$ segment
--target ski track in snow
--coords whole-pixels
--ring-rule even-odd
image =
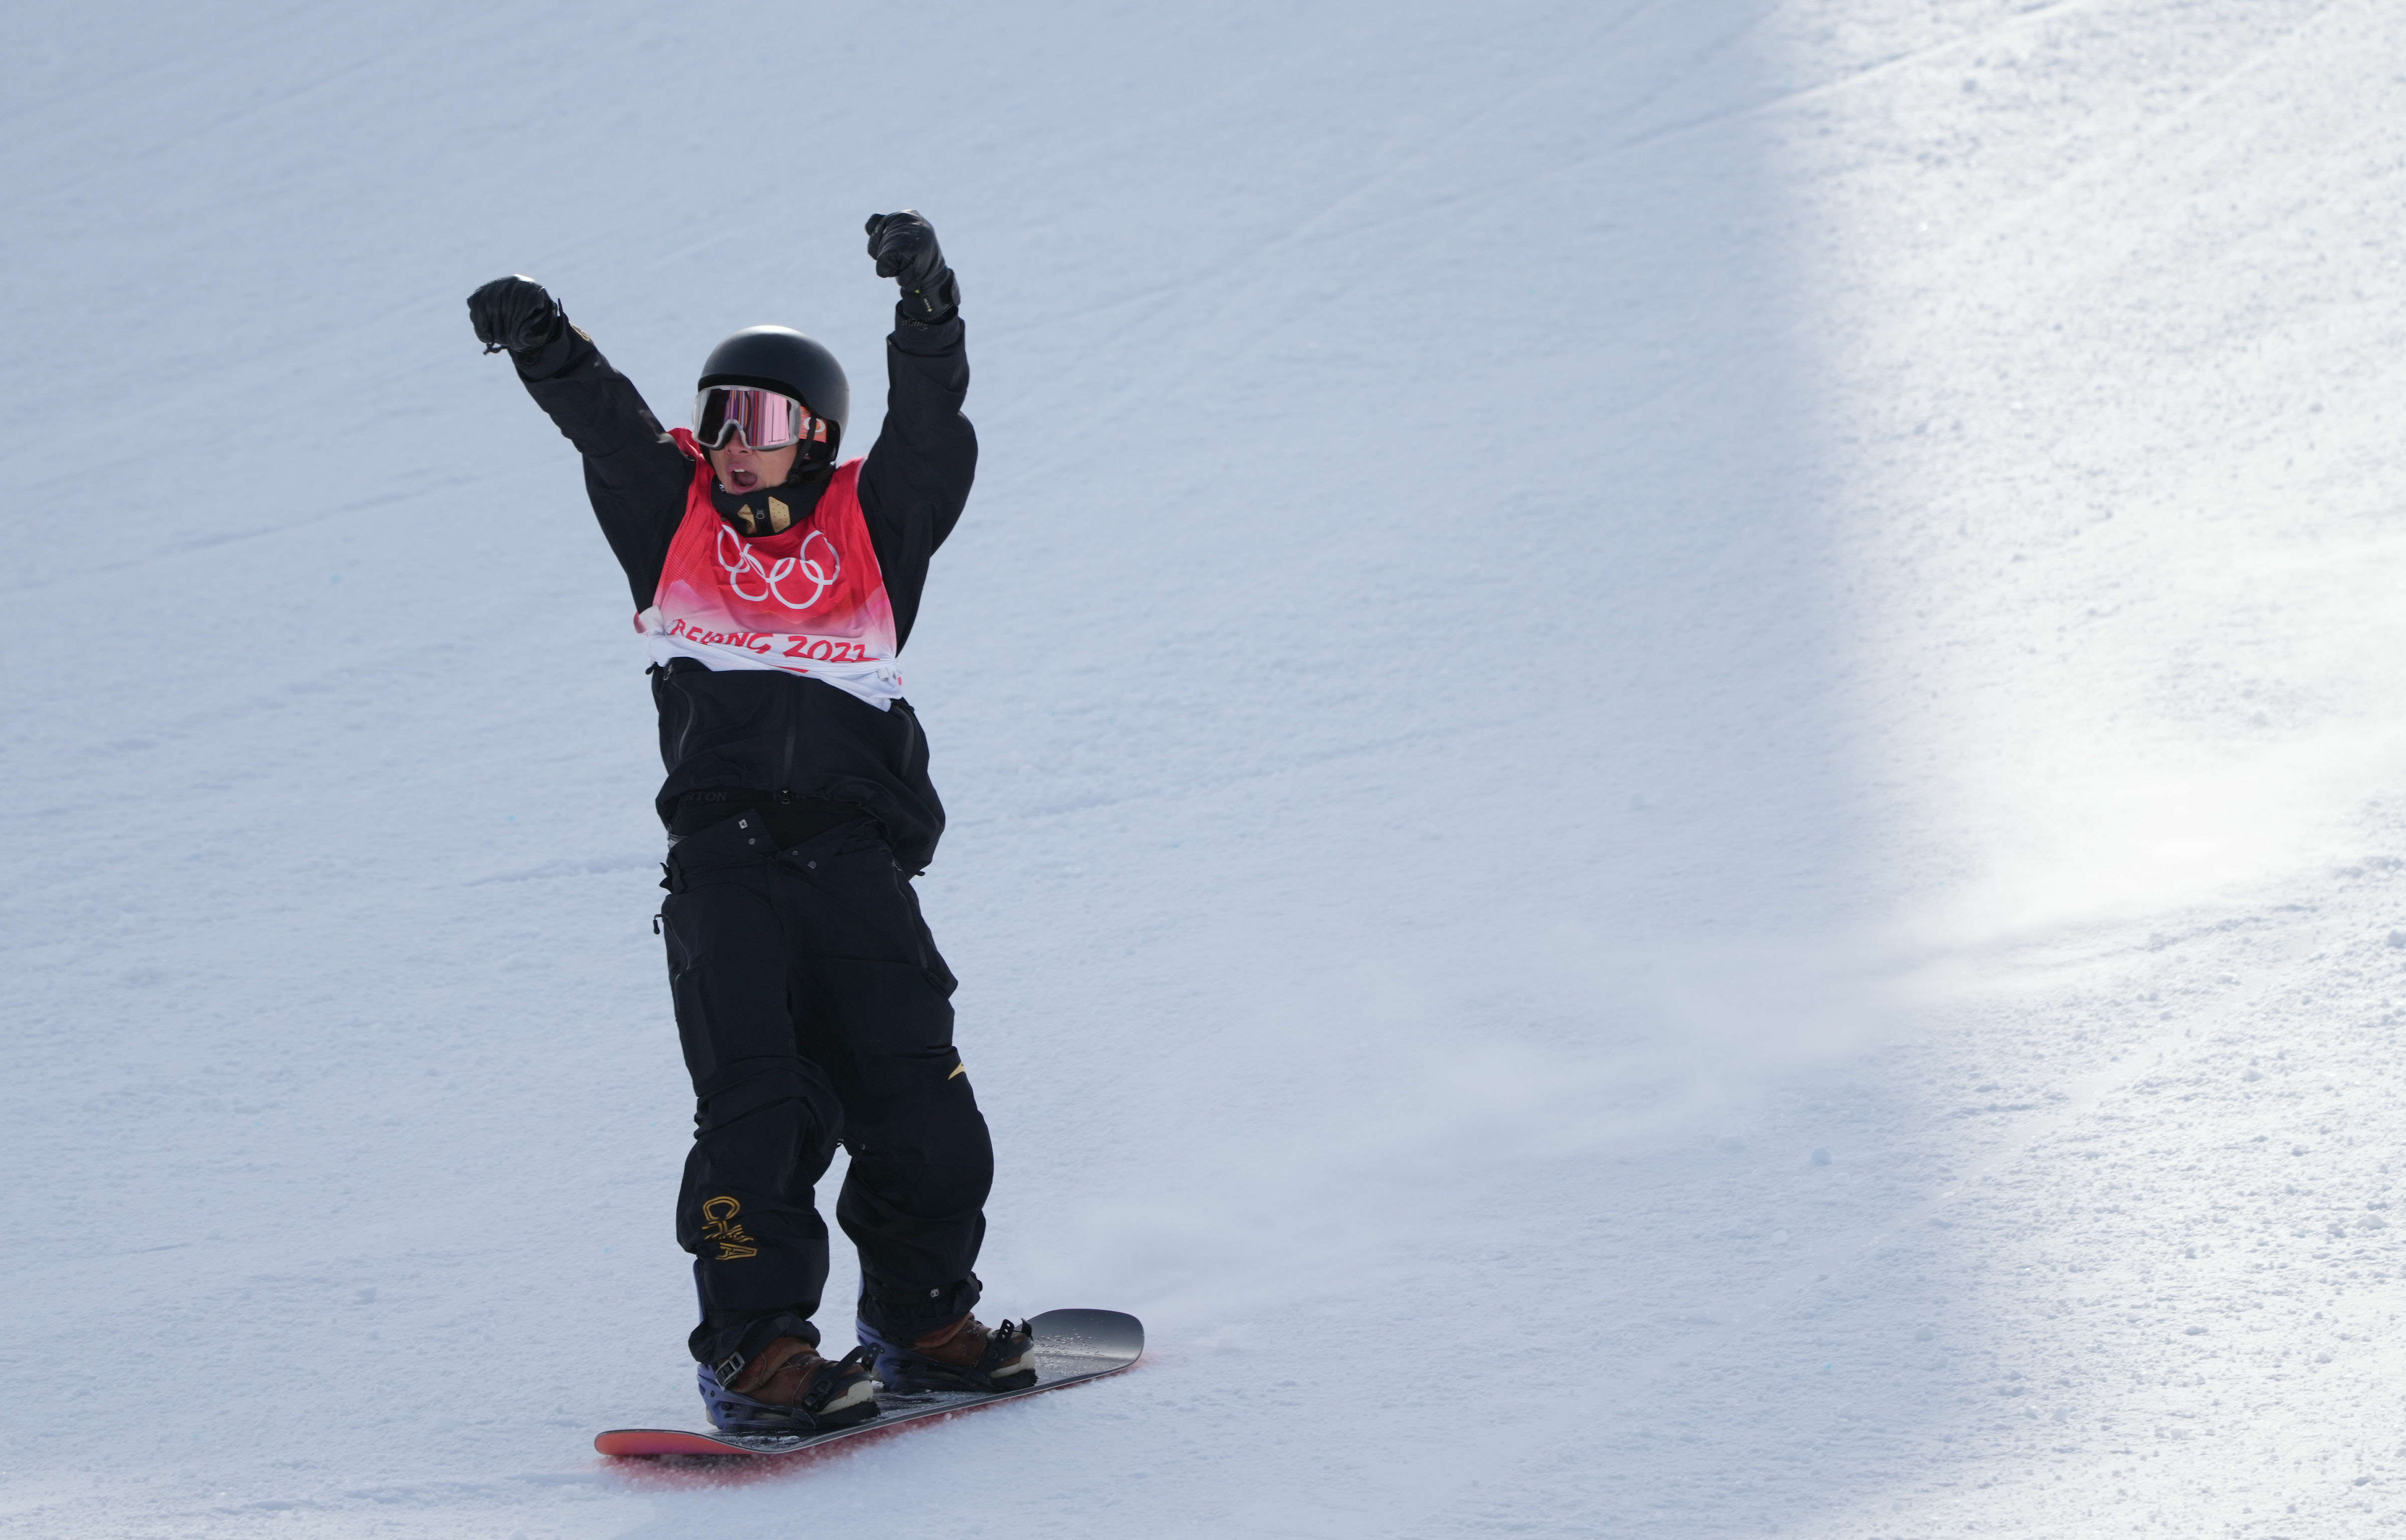
[[[2391,485],[2399,428],[2406,42],[2365,0],[1822,0],[1218,8],[833,7],[720,22],[608,1],[378,13],[303,2],[248,16],[128,3],[21,17],[0,68],[8,715],[5,904],[0,1534],[727,1536],[901,1530],[969,1535],[2364,1535],[2406,1522],[2397,1040],[2406,1015],[2406,522]],[[862,217],[924,208],[963,277],[984,462],[904,661],[955,821],[924,891],[1001,1163],[985,1259],[989,1315],[1097,1304],[1143,1315],[1152,1352],[1130,1375],[790,1467],[705,1474],[610,1466],[588,1452],[602,1426],[692,1422],[686,1271],[667,1221],[690,1113],[656,947],[652,725],[619,576],[589,521],[573,453],[468,332],[461,298],[504,270],[541,276],[672,421],[701,350],[734,326],[782,318],[829,341],[870,403],[891,294],[858,252]],[[793,146],[790,187],[726,151]],[[161,410],[121,439],[106,405],[128,391]]]

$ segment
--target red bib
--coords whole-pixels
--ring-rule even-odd
[[[882,709],[901,695],[892,610],[857,497],[858,459],[838,466],[810,516],[777,533],[747,539],[720,516],[711,498],[715,473],[686,430],[673,431],[680,447],[697,462],[685,513],[664,561],[653,605],[636,618],[655,664],[691,656],[714,670],[776,670],[820,679]]]

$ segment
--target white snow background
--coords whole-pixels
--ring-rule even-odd
[[[2398,1065],[2406,938],[2406,513],[2396,492],[2406,318],[2406,32],[2373,0],[1631,0],[1213,6],[167,5],[10,6],[0,61],[6,911],[0,917],[0,1532],[50,1536],[2361,1535],[2406,1520]],[[984,1314],[1109,1305],[1147,1320],[1151,1355],[1129,1376],[736,1479],[610,1466],[587,1444],[603,1426],[698,1423],[670,1208],[690,1112],[658,953],[653,724],[624,594],[566,445],[469,332],[462,297],[502,272],[539,276],[673,422],[710,343],[763,319],[802,326],[851,362],[870,438],[891,296],[860,250],[867,214],[924,209],[962,276],[984,463],[904,657],[955,823],[923,887],[998,1152]]]

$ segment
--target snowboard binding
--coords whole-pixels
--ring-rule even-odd
[[[879,1416],[876,1393],[882,1387],[871,1372],[875,1354],[868,1348],[856,1348],[838,1362],[820,1361],[799,1399],[791,1403],[765,1402],[725,1387],[713,1364],[697,1364],[698,1386],[711,1424],[722,1433],[749,1435],[799,1435],[845,1429]]]
[[[898,1394],[931,1391],[1010,1392],[1030,1388],[1037,1383],[1032,1325],[1006,1321],[989,1330],[969,1314],[966,1316],[911,1342],[889,1341],[864,1321],[855,1323],[861,1351],[874,1351],[874,1371],[883,1386]]]

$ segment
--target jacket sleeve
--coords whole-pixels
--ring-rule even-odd
[[[555,341],[518,364],[519,374],[531,395],[583,456],[587,494],[603,533],[625,572],[637,611],[652,604],[666,553],[684,515],[693,465],[664,431],[630,380],[612,367],[586,333],[571,325]]]
[[[976,468],[977,444],[973,428],[960,410],[969,380],[962,323],[957,315],[938,327],[922,325],[899,317],[887,343],[888,402],[880,434],[861,471],[857,491],[896,620],[898,646],[907,640],[915,618],[931,557],[952,531],[965,508]]]

